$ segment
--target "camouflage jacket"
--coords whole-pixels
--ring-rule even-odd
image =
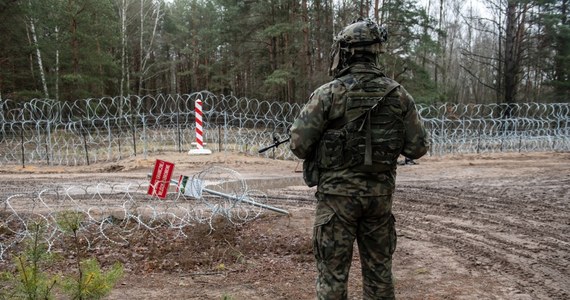
[[[349,88],[341,80],[336,79],[321,86],[313,92],[308,101],[291,127],[291,133],[290,148],[297,157],[303,159],[308,159],[317,147],[323,134],[332,120],[342,117],[345,111],[346,104],[342,96]],[[395,186],[396,171],[394,166],[393,170],[376,173],[369,173],[359,172],[349,169],[321,171],[319,179],[318,191],[325,194],[330,194],[350,196],[368,196],[387,195],[393,193]],[[427,132],[417,112],[413,98],[404,88],[400,88],[391,93],[391,97],[399,97],[403,110],[403,117],[405,129],[404,146],[401,153],[407,157],[414,159],[420,158],[427,152],[429,145],[429,140]],[[394,83],[392,79],[385,77],[378,69],[371,65],[361,63],[353,65],[346,71],[342,72],[337,77],[349,74],[353,75],[350,79],[356,81],[365,80],[371,76],[381,76],[387,85]]]

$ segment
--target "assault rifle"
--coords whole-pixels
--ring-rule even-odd
[[[258,149],[258,153],[262,153],[270,149],[275,148],[282,144],[290,141],[290,137],[289,137],[286,139],[280,141],[276,135],[273,135],[273,140],[274,144],[267,146],[259,150]]]

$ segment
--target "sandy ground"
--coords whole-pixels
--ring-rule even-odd
[[[394,258],[397,298],[402,299],[570,299],[570,153],[512,153],[508,154],[477,154],[421,158],[418,165],[406,165],[398,167],[398,186],[395,196],[394,213],[397,219],[398,245]],[[125,265],[125,275],[107,299],[200,299],[314,299],[315,268],[312,255],[311,242],[315,190],[302,185],[299,163],[226,153],[216,153],[206,156],[189,156],[184,153],[167,153],[151,157],[130,159],[114,163],[79,167],[7,166],[0,168],[0,179],[4,184],[0,192],[4,197],[14,190],[61,182],[144,181],[157,158],[176,163],[174,174],[192,175],[214,166],[231,168],[269,196],[267,203],[289,211],[290,216],[268,211],[258,219],[238,226],[221,221],[213,230],[200,225],[185,229],[186,237],[173,237],[172,229],[164,228],[134,236],[128,246],[101,244],[89,253],[106,266],[117,260]],[[359,299],[361,286],[358,254],[356,250],[350,280],[350,299]]]

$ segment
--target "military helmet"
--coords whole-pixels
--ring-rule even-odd
[[[359,18],[339,32],[334,39],[330,55],[331,61],[330,63],[329,74],[335,77],[342,69],[346,68],[350,60],[355,54],[362,55],[375,55],[385,52],[385,44],[388,39],[387,30],[383,27],[378,25],[370,19],[365,19]]]
[[[347,26],[339,33],[334,41],[339,43],[341,48],[364,48],[361,50],[366,50],[366,46],[377,44],[384,44],[387,40],[387,32],[385,28],[377,25],[377,24],[369,19],[359,19]]]

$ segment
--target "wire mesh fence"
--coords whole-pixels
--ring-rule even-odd
[[[77,100],[72,102],[59,102],[43,99],[35,99],[20,104],[9,100],[0,100],[0,165],[15,164],[82,165],[99,162],[106,162],[139,155],[143,156],[164,151],[188,151],[195,140],[195,119],[194,104],[199,98],[203,103],[203,139],[209,149],[216,151],[235,151],[255,154],[263,146],[287,138],[287,130],[302,107],[296,104],[217,95],[204,91],[191,94],[177,95],[135,96]],[[418,109],[431,135],[432,140],[431,155],[454,153],[555,151],[568,151],[570,147],[570,105],[566,103],[551,104],[524,103],[520,104],[466,104],[418,105]],[[281,147],[262,155],[285,159],[295,159],[287,147]]]

